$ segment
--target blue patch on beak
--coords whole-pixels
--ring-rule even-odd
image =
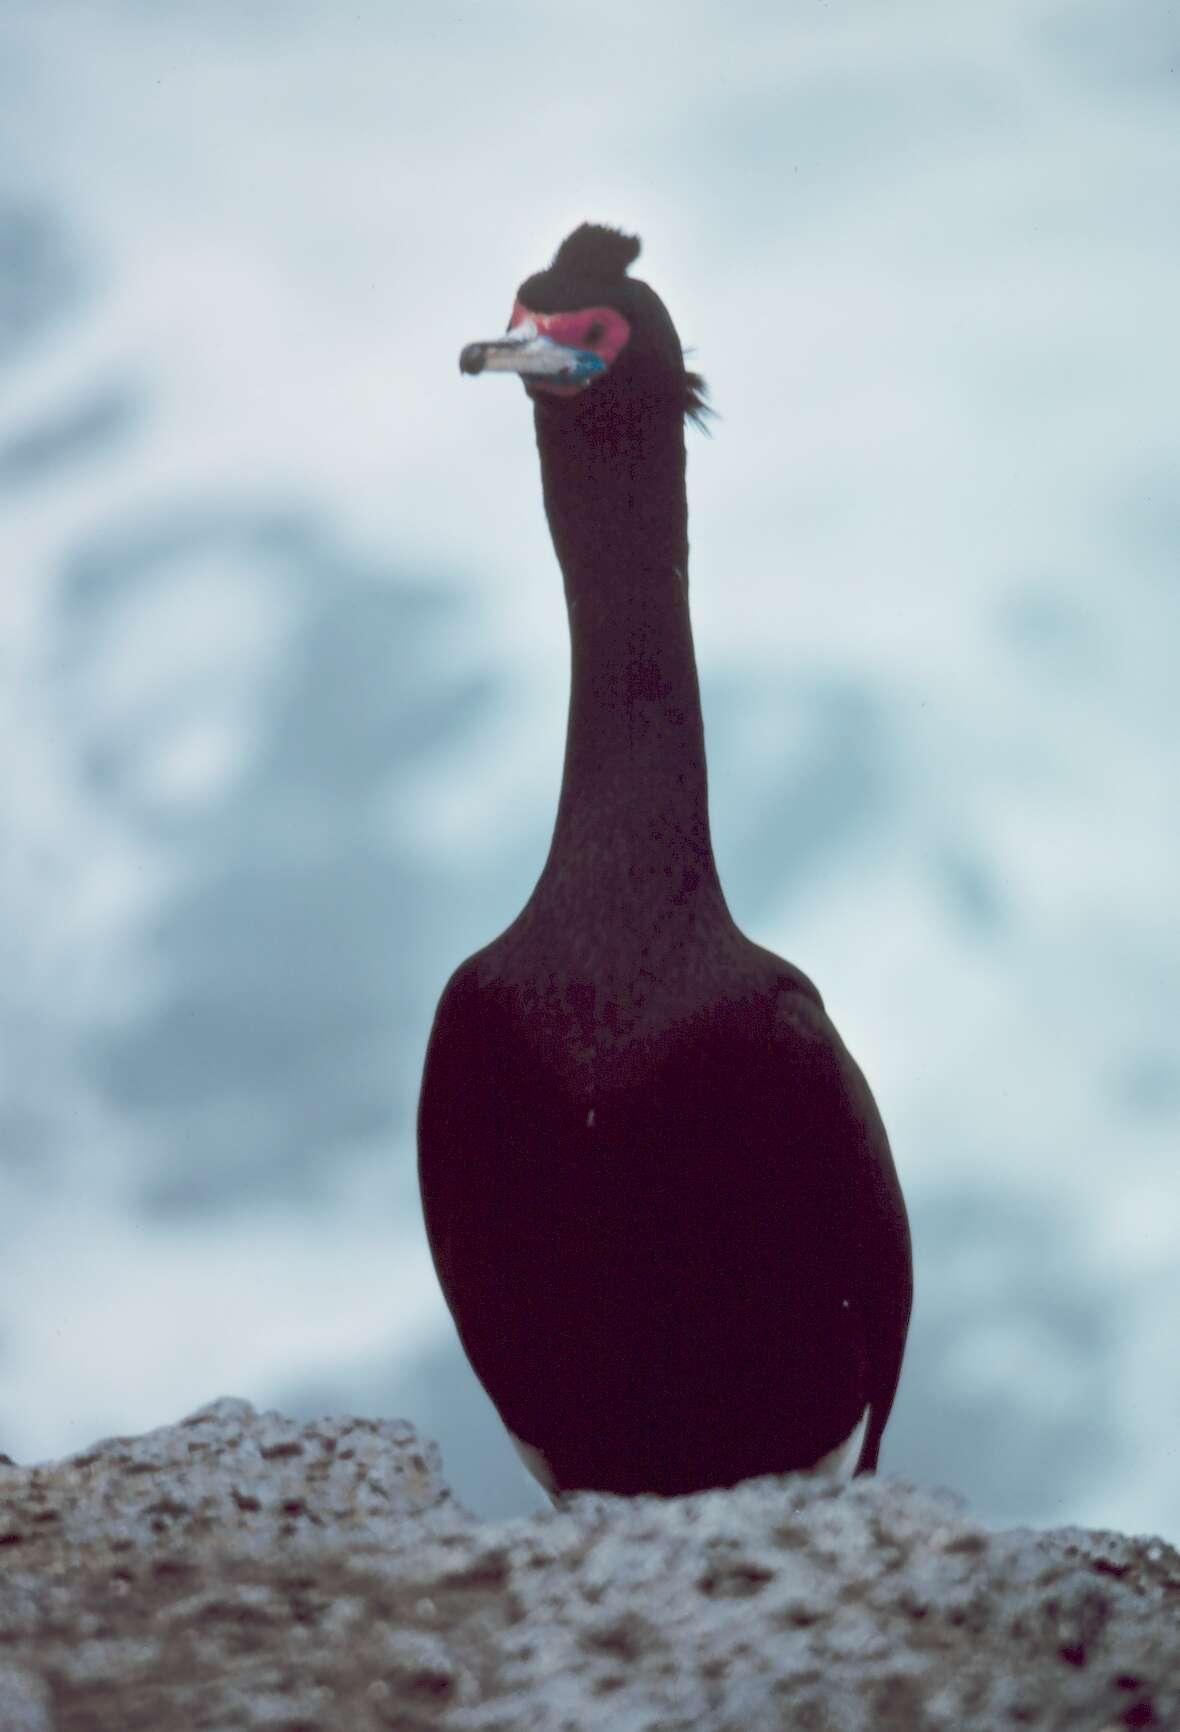
[[[569,357],[568,367],[561,376],[563,382],[582,384],[587,383],[606,370],[606,364],[601,357],[592,351],[580,349],[568,349],[567,353]]]

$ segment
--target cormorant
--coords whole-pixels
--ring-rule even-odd
[[[463,348],[461,370],[516,372],[532,398],[546,512],[564,580],[572,644],[572,683],[562,787],[550,853],[529,902],[504,933],[458,968],[443,992],[429,1042],[419,1113],[420,1183],[431,1249],[464,1349],[529,1466],[548,1489],[677,1494],[791,1470],[872,1471],[897,1387],[912,1298],[908,1222],[884,1128],[866,1082],[828,1018],[817,990],[801,971],[742,935],[726,907],[710,841],[702,718],[689,616],[684,420],[706,414],[702,381],[687,369],[672,319],[651,287],[627,274],[640,242],[609,228],[583,223],[519,290],[506,336]]]

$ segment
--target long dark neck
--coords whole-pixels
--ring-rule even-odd
[[[552,847],[542,883],[577,881],[580,900],[615,910],[683,911],[690,918],[707,906],[724,911],[711,845],[702,718],[687,595],[687,518],[683,421],[681,414],[635,414],[629,422],[562,413],[565,405],[538,404],[537,428],[546,511],[565,582],[572,646],[571,698],[562,788]]]

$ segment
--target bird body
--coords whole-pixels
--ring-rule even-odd
[[[546,509],[565,583],[572,642],[571,699],[562,790],[550,853],[531,899],[507,931],[458,969],[442,995],[428,1049],[419,1120],[420,1181],[435,1266],[467,1354],[526,1459],[550,1489],[680,1493],[849,1456],[850,1468],[873,1468],[899,1375],[910,1304],[909,1229],[885,1133],[868,1088],[804,974],[743,936],[730,916],[717,875],[709,832],[703,729],[688,607],[683,418],[702,410],[700,381],[686,371],[671,319],[648,286],[623,275],[638,243],[586,225],[567,240],[550,270],[522,285],[508,337],[464,350],[464,370],[518,370],[533,396]]]

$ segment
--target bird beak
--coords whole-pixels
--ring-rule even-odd
[[[459,362],[461,373],[476,375],[486,370],[516,373],[527,382],[533,380],[559,385],[584,385],[605,368],[604,360],[591,351],[574,348],[560,343],[539,331],[536,321],[525,318],[501,337],[467,344],[461,351]]]

